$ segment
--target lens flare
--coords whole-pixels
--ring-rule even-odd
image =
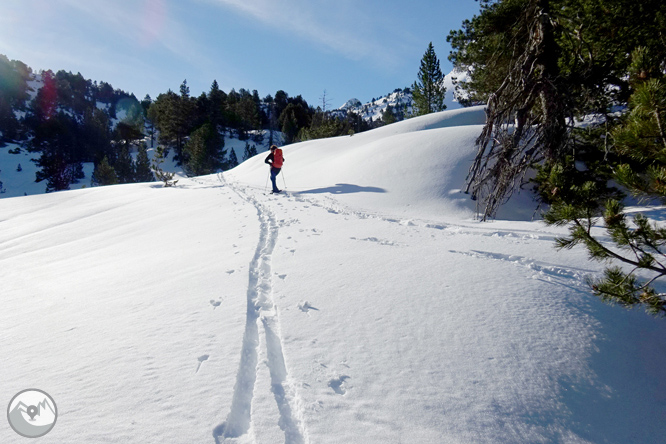
[[[166,19],[166,8],[164,0],[145,0],[143,3],[142,19],[141,24],[141,38],[140,42],[143,47],[149,47],[156,41],[160,39]]]

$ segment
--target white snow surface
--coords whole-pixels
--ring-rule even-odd
[[[659,443],[666,435],[666,323],[640,311],[605,305],[589,294],[583,278],[600,273],[602,265],[588,261],[583,249],[556,252],[552,240],[567,231],[530,220],[534,205],[527,194],[511,201],[497,221],[482,223],[474,219],[473,203],[460,192],[483,119],[482,107],[437,113],[348,137],[314,141],[284,147],[285,165],[278,181],[287,194],[266,195],[267,168],[262,153],[224,174],[180,180],[176,188],[162,188],[159,183],[109,186],[0,200],[0,355],[3,359],[0,398],[8,403],[17,392],[30,388],[43,389],[55,399],[59,413],[55,428],[39,442],[50,443]],[[2,422],[0,443],[20,443],[26,441]]]

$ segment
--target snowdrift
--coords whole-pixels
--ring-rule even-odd
[[[469,168],[476,153],[475,142],[485,121],[484,106],[442,112],[408,120],[356,135],[307,142],[285,147],[284,154],[287,159],[282,178],[278,178],[280,185],[300,195],[331,193],[344,203],[368,210],[421,217],[440,217],[444,215],[459,217],[472,217],[476,211],[475,203],[462,191]],[[267,173],[263,154],[245,162],[229,174],[233,179],[265,190]],[[498,214],[498,218],[528,220],[534,216],[536,204],[528,192],[517,194]]]
[[[474,219],[474,204],[461,191],[484,113],[482,108],[447,111],[351,136],[286,146],[283,176],[288,194],[266,195],[267,169],[262,154],[223,174],[181,180],[174,189],[156,183],[112,186],[0,200],[0,356],[4,357],[0,399],[8,400],[28,387],[44,390],[56,400],[59,415],[55,428],[40,440],[45,443],[115,442],[304,443],[658,443],[666,436],[666,323],[642,313],[605,305],[588,293],[584,277],[600,273],[601,265],[589,262],[582,248],[556,253],[552,240],[566,231],[530,220],[534,204],[526,193],[513,200],[496,221],[481,224]],[[0,442],[13,444],[24,440],[6,425],[0,428]]]

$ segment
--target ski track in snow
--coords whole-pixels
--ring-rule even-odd
[[[332,197],[326,195],[321,199],[317,199],[305,196],[297,191],[294,191],[287,194],[299,202],[323,209],[332,214],[353,217],[360,219],[372,219],[407,226],[418,228],[426,228],[458,235],[461,234],[491,237],[498,237],[519,238],[528,237],[535,240],[539,240],[554,241],[557,236],[554,234],[546,232],[542,234],[535,235],[533,231],[529,231],[518,229],[497,229],[491,226],[473,226],[457,223],[445,223],[435,222],[413,218],[403,219],[378,214],[368,211],[348,208],[340,202]],[[374,239],[358,239],[361,240],[376,240]],[[385,241],[383,244],[388,245]]]
[[[247,295],[247,314],[239,367],[230,411],[225,422],[216,427],[213,433],[217,444],[228,442],[256,442],[252,424],[252,405],[257,377],[262,368],[260,363],[265,360],[270,374],[271,388],[279,413],[279,426],[285,433],[285,444],[303,444],[309,442],[305,428],[302,412],[295,409],[301,406],[294,385],[290,382],[283,350],[278,313],[273,297],[271,257],[278,238],[278,225],[273,213],[243,188],[229,184],[222,176],[218,175],[219,180],[256,208],[260,224],[260,235],[257,249],[249,267],[249,279]],[[265,350],[260,349],[260,337],[262,328],[265,336]]]
[[[594,271],[592,270],[586,270],[567,268],[549,264],[544,264],[540,265],[536,260],[521,256],[472,250],[466,252],[453,250],[448,250],[452,253],[460,254],[481,259],[497,260],[512,263],[516,265],[524,267],[533,273],[532,278],[544,280],[548,282],[557,283],[579,290],[585,288],[585,275]]]

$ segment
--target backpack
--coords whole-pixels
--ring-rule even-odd
[[[282,150],[278,148],[279,149],[275,149],[272,166],[275,168],[282,168],[284,160],[283,154]]]

